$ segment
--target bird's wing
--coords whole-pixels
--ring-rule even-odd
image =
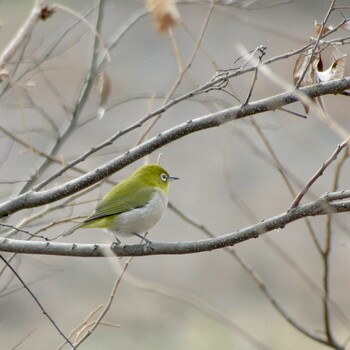
[[[135,208],[141,207],[148,203],[152,197],[154,191],[153,187],[147,186],[148,187],[136,188],[134,191],[130,192],[128,186],[117,186],[110,191],[99,204],[96,209],[84,222],[88,222],[96,219],[125,212]]]

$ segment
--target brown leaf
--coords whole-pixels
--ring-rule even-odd
[[[173,0],[145,0],[147,8],[151,14],[156,30],[162,33],[165,32],[172,27],[178,24],[180,20],[180,15],[176,6]]]
[[[345,67],[347,55],[342,53],[338,50],[334,50],[333,55],[333,60],[329,68],[323,71],[322,67],[316,67],[315,70],[317,76],[320,81],[324,82],[337,79],[340,79],[344,77]]]
[[[318,23],[315,20],[314,28],[317,35],[319,35],[321,30],[322,24]],[[330,25],[330,26],[326,27],[328,26],[323,26],[322,31],[322,35],[323,35],[334,29],[334,26]]]
[[[306,70],[304,77],[300,85],[301,87],[311,85],[319,82],[319,80],[323,82],[338,79],[344,78],[345,67],[347,55],[343,53],[339,50],[333,46],[333,59],[331,64],[328,69],[324,70],[323,66],[323,62],[320,53],[316,53],[312,59],[312,60],[308,67],[310,57],[312,50],[310,49],[305,53],[300,54],[296,61],[293,73],[293,78],[295,86],[299,80],[302,76]],[[303,104],[306,113],[307,115],[309,109],[307,105]]]
[[[303,80],[300,85],[301,87],[311,85],[316,83],[315,70],[316,67],[322,67],[322,62],[321,58],[319,54],[315,54],[308,68],[307,66],[311,55],[311,50],[309,50],[307,54],[301,53],[297,59],[295,64],[293,74],[293,78],[294,84],[297,84],[302,75],[306,68],[307,70],[304,76]]]
[[[306,53],[301,53],[297,59],[294,68],[293,75],[293,79],[295,86],[299,80],[302,76],[304,71],[307,70],[299,87],[308,86],[317,83],[317,77],[315,74],[315,69],[322,69],[323,65],[322,60],[320,54],[316,53],[313,57],[311,62],[308,67],[309,60],[312,51],[311,49]],[[309,105],[302,103],[306,115],[309,111]]]
[[[101,71],[103,72],[99,72],[96,77],[96,86],[98,93],[100,97],[100,104],[103,105],[104,105],[108,98],[110,94],[111,90],[111,84],[110,80],[105,72]]]

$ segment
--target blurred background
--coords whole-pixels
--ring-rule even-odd
[[[143,1],[104,1],[100,8],[97,1],[60,1],[74,12],[61,7],[47,21],[40,21],[6,68],[11,78],[1,81],[0,180],[0,195],[3,202],[31,188],[59,170],[62,166],[140,119],[166,102],[192,90],[211,79],[217,70],[235,69],[244,63],[242,46],[247,52],[266,45],[266,60],[304,47],[315,34],[314,21],[322,22],[331,3],[325,0],[297,0],[269,8],[269,1],[241,2],[236,5],[215,5],[212,11],[210,1],[180,1],[177,6],[182,21],[170,33],[158,34]],[[320,349],[327,348],[299,332],[285,320],[238,261],[224,249],[205,253],[176,256],[158,256],[133,258],[118,288],[112,305],[104,321],[121,327],[102,325],[78,348],[85,349],[264,349]],[[293,199],[268,149],[272,149],[294,191],[298,192],[343,140],[311,112],[306,119],[281,111],[261,114],[187,136],[132,164],[110,178],[114,182],[120,181],[145,162],[156,162],[159,153],[164,153],[160,163],[173,175],[182,179],[171,186],[170,203],[195,223],[205,226],[215,236],[230,233],[286,211]],[[284,228],[235,246],[234,251],[261,280],[274,298],[292,319],[312,333],[323,337],[322,289],[324,264],[305,222],[301,220]],[[85,321],[91,311],[106,304],[126,258],[76,258],[22,255],[10,261],[66,336]],[[183,122],[239,104],[237,98],[244,102],[253,81],[253,72],[231,80],[225,91],[214,91],[188,99],[168,109],[147,133],[152,121],[125,135],[79,164],[80,172],[88,172],[114,158],[140,142]],[[52,349],[60,346],[64,341],[11,273],[1,271],[0,336],[2,349]],[[349,214],[345,213],[333,217],[331,258],[329,268],[332,329],[337,340],[343,344],[349,337],[350,287]],[[112,184],[104,182],[89,192],[40,208],[20,211],[3,222],[53,239],[73,224],[67,218],[80,218],[90,213]],[[150,239],[161,242],[191,241],[207,238],[206,234],[169,208],[163,218],[149,233]],[[34,2],[2,0],[0,4],[0,46],[3,51],[30,13]],[[324,100],[329,114],[346,130],[350,129],[348,99],[344,96],[326,96]],[[112,243],[113,237],[100,229],[77,230],[74,235],[60,241],[86,243]],[[302,203],[306,203],[333,189],[336,161],[315,184]],[[285,91],[260,73],[250,100],[257,100]],[[296,55],[287,59],[279,60],[268,66],[281,80],[291,84]],[[99,75],[90,68],[105,57],[105,50],[89,26],[76,16],[76,11],[95,27],[99,16],[99,33],[108,45],[113,43],[108,60],[99,66]],[[316,238],[323,248],[326,235],[326,217],[310,218]],[[49,189],[80,175],[71,169],[47,185]],[[349,164],[345,162],[341,170],[339,189],[349,189]],[[343,18],[334,12],[327,23],[337,25]],[[294,104],[287,108],[304,115],[302,104]],[[47,161],[34,150],[40,150],[56,159]],[[349,37],[349,32],[339,31],[332,38]],[[180,79],[181,70],[190,62],[190,67]],[[100,95],[98,77],[106,92]],[[29,239],[24,232],[12,237]],[[326,52],[324,64],[327,68],[330,62]],[[348,46],[341,46],[340,50],[347,54]],[[124,243],[137,243],[134,238]]]

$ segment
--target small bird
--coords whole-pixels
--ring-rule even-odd
[[[130,177],[124,180],[111,189],[97,206],[94,212],[82,222],[74,226],[62,235],[67,236],[71,234],[79,228],[103,228],[113,233],[118,243],[121,243],[117,236],[126,236],[135,235],[141,238],[147,243],[151,243],[151,241],[140,234],[145,233],[159,221],[167,206],[168,202],[168,193],[170,181],[179,179],[176,177],[170,176],[168,172],[160,166],[156,164],[151,164],[140,167]]]

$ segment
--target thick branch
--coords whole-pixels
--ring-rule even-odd
[[[236,244],[253,238],[257,238],[264,233],[277,229],[282,229],[288,224],[304,217],[325,215],[350,211],[350,190],[329,193],[324,195],[312,203],[289,210],[279,215],[232,233],[210,239],[180,243],[160,243],[129,245],[105,244],[101,245],[97,244],[79,244],[48,242],[38,242],[0,238],[0,251],[16,253],[88,257],[132,256],[164,255],[169,254],[187,254],[213,250],[235,245]]]
[[[88,173],[66,183],[48,190],[38,192],[30,191],[12,199],[0,205],[0,217],[7,216],[22,209],[40,206],[54,202],[78,192],[102,180],[135,161],[171,142],[198,131],[219,126],[234,120],[268,111],[273,111],[283,106],[298,101],[296,95],[293,91],[289,91],[267,98],[250,103],[244,106],[237,106],[185,122],[170,129],[133,148],[122,155]],[[336,94],[350,88],[350,77],[349,77],[303,88],[298,91],[303,92],[311,98],[327,94]]]

